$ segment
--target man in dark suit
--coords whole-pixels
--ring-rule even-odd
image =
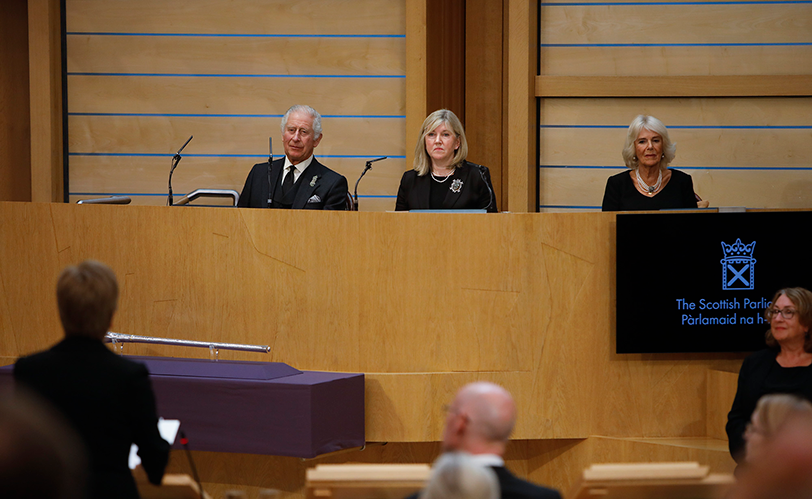
[[[493,469],[498,479],[502,499],[561,499],[560,493],[556,490],[540,486],[516,477],[505,467],[503,458],[509,438],[516,420],[516,407],[511,395],[501,386],[487,382],[476,382],[464,386],[458,393],[447,411],[443,440],[443,451],[448,452],[466,452],[472,455],[474,460]]]
[[[345,210],[347,201],[348,185],[346,178],[321,164],[313,157],[313,152],[322,139],[321,115],[310,106],[296,105],[288,110],[282,120],[282,138],[285,156],[271,163],[266,162],[254,165],[247,178],[238,203],[238,207],[264,208]]]
[[[127,464],[131,443],[138,445],[143,467],[151,483],[160,484],[168,461],[169,445],[159,434],[154,396],[146,366],[115,355],[103,343],[103,338],[111,325],[118,298],[118,285],[112,269],[98,262],[86,261],[76,266],[68,266],[60,275],[57,286],[57,301],[65,338],[49,350],[18,359],[14,369],[14,379],[51,403],[75,429],[87,447],[90,469],[89,498],[138,499],[136,484]]]

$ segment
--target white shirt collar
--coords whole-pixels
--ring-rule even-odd
[[[311,163],[315,155],[312,155],[306,159],[298,164],[294,165],[292,163],[286,155],[284,164],[282,180],[284,181],[284,178],[287,174],[289,166],[294,166],[294,182],[298,181],[298,180],[301,175],[308,167]]]
[[[504,461],[502,457],[494,454],[478,454],[476,455],[470,455],[473,461],[484,466],[499,467],[504,467]]]

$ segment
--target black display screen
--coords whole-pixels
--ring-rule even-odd
[[[764,311],[777,289],[797,286],[812,289],[812,269],[810,249],[812,212],[761,212],[757,213],[695,213],[617,214],[617,280],[616,337],[617,353],[733,352],[754,351],[765,347],[764,336],[770,325],[764,319]]]

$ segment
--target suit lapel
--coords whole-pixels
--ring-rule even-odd
[[[323,175],[322,166],[315,158],[313,160],[306,170],[301,174],[300,179],[302,182],[297,192],[296,196],[292,205],[292,209],[303,209],[318,186],[320,180]],[[313,177],[318,177],[314,183],[313,181]]]
[[[462,194],[463,190],[467,188],[468,175],[469,169],[464,163],[456,169],[452,178],[448,180],[449,184],[447,188],[449,189],[444,199],[443,206],[446,209],[453,209]],[[451,188],[454,184],[454,182],[462,182],[456,193]]]

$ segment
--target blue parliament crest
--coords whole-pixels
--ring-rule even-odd
[[[722,265],[722,290],[750,290],[754,289],[754,265],[757,261],[753,257],[753,253],[756,242],[745,245],[738,238],[734,244],[729,245],[724,242],[721,243],[725,257],[720,262]]]

